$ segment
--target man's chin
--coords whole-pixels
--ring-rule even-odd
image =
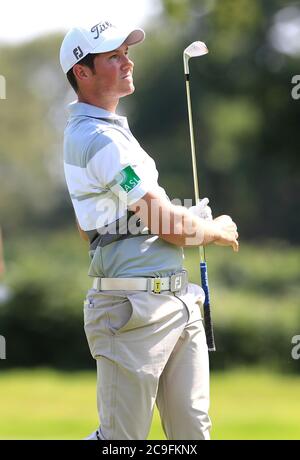
[[[135,91],[135,87],[134,85],[130,85],[132,86],[127,90],[129,91],[124,92],[121,97],[123,97],[133,94]]]

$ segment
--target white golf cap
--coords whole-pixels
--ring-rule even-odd
[[[113,25],[108,21],[103,21],[89,28],[78,27],[71,29],[66,35],[62,43],[60,51],[60,62],[64,73],[67,73],[73,66],[87,55],[90,54],[102,53],[115,50],[125,42],[128,46],[136,44],[143,41],[145,37],[145,32],[141,29],[133,29],[128,30],[122,29]]]

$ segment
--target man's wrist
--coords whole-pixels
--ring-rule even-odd
[[[207,245],[211,243],[213,243],[219,239],[221,235],[220,229],[218,227],[213,221],[203,220],[203,226],[204,234],[203,241],[203,245]]]

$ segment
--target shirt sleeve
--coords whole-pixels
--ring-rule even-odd
[[[110,190],[123,202],[129,206],[133,204],[145,195],[153,186],[158,187],[157,180],[158,175],[154,161],[146,156],[138,143],[132,143],[128,140],[120,133],[112,130],[100,134],[94,142],[92,150],[96,153],[92,155],[87,167],[89,172],[103,190]],[[149,172],[150,162],[152,160],[151,167]],[[101,148],[97,149],[98,145]]]

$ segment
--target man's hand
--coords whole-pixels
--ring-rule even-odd
[[[215,238],[214,244],[222,246],[231,246],[236,253],[239,249],[239,244],[237,240],[239,235],[238,236],[237,228],[236,224],[232,221],[231,217],[226,215],[222,215],[214,219],[212,223],[216,224],[218,230],[216,240]]]
[[[194,214],[195,215],[203,219],[208,220],[213,220],[211,208],[208,206],[209,200],[208,198],[202,198],[196,205],[189,208],[188,210]]]

